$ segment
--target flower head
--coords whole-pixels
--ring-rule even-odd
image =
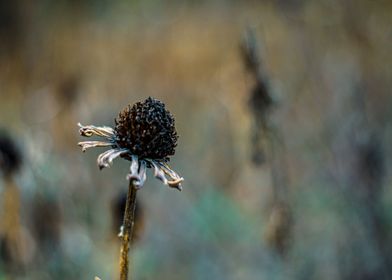
[[[117,144],[121,147],[128,148],[132,153],[142,158],[160,159],[167,160],[169,155],[174,155],[178,139],[174,124],[174,118],[170,112],[165,109],[165,105],[161,101],[149,97],[143,102],[137,102],[134,106],[129,105],[121,112],[116,120],[115,132]]]
[[[174,118],[170,112],[165,109],[164,103],[156,99],[150,97],[142,102],[138,102],[132,106],[128,105],[123,111],[121,111],[116,119],[114,128],[104,126],[98,127],[92,125],[84,126],[79,123],[79,131],[82,136],[89,137],[96,135],[106,139],[103,141],[87,141],[79,142],[78,145],[82,147],[83,152],[87,149],[93,147],[110,147],[110,149],[99,155],[97,161],[99,168],[109,167],[113,160],[119,156],[131,161],[130,171],[126,179],[135,180],[135,185],[140,188],[144,183],[146,179],[146,168],[154,168],[154,176],[170,187],[176,188],[181,190],[181,183],[184,179],[168,166],[169,156],[174,155],[178,137],[175,129]]]

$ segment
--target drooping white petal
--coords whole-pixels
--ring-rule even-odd
[[[177,190],[182,191],[182,187],[181,183],[185,180],[182,178],[178,178],[180,179],[172,180],[168,180],[168,186],[172,188],[179,189]]]
[[[91,136],[95,135],[108,138],[111,139],[113,136],[114,138],[114,129],[110,127],[104,126],[96,127],[98,126],[91,125],[83,126],[82,124],[78,123],[80,135],[87,137],[91,137]]]
[[[127,176],[127,180],[134,180],[134,183],[137,188],[141,188],[143,186],[146,179],[146,163],[143,161],[139,161],[138,157],[136,155],[132,155],[131,158],[132,159],[129,173]]]
[[[116,149],[111,149],[107,151],[106,151],[98,156],[97,161],[99,168],[102,169],[105,167],[110,167],[110,165],[114,159],[123,154],[125,154],[129,152],[129,151],[130,150],[126,149],[114,148]]]
[[[179,179],[183,179],[180,175],[173,170],[167,163],[161,162],[157,162],[157,163],[164,172],[166,174],[174,180]]]
[[[170,187],[175,188],[181,191],[182,189],[181,183],[184,179],[182,178],[176,173],[168,167],[166,167],[161,163],[153,160],[149,160],[149,162],[153,165],[154,169],[154,175],[157,179],[161,180],[164,184],[169,186]],[[168,180],[166,177],[167,174],[171,179],[172,180]]]
[[[146,180],[146,178],[147,174],[146,176],[147,170],[146,163],[145,161],[141,161],[139,171],[139,175],[140,179],[139,184],[141,188],[144,184]]]
[[[157,163],[162,171],[169,177],[172,179],[170,180],[168,180],[167,183],[170,187],[176,188],[180,190],[182,190],[181,182],[185,179],[178,174],[172,169],[171,169],[169,165],[163,162],[157,162]]]
[[[134,155],[132,155],[131,158],[132,159],[130,169],[130,174],[137,174],[139,169],[139,163],[138,156]]]
[[[115,143],[112,142],[96,141],[83,141],[78,143],[79,146],[82,147],[82,151],[84,152],[88,149],[94,147],[104,147],[111,146]]]
[[[156,162],[151,160],[152,161],[148,161],[153,165],[154,169],[154,176],[158,179],[163,182],[163,184],[167,185],[167,178],[166,178],[164,173],[161,169]]]

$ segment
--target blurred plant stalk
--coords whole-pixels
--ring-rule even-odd
[[[11,177],[12,176],[8,176],[4,178],[6,187],[2,196],[3,210],[3,216],[1,220],[2,227],[0,229],[0,235],[3,239],[4,237],[3,244],[6,257],[4,261],[13,266],[18,266],[23,263],[21,259],[23,254],[21,240],[20,235],[21,231],[20,214],[19,216],[20,208],[20,193],[18,188]]]
[[[278,127],[272,123],[270,119],[273,108],[276,104],[268,82],[268,78],[262,68],[262,62],[259,56],[257,40],[253,29],[247,28],[241,47],[242,56],[246,70],[251,74],[254,81],[254,84],[250,92],[249,107],[253,117],[252,142],[252,160],[255,165],[259,166],[266,162],[270,165],[273,189],[272,188],[273,195],[272,208],[265,235],[268,244],[282,257],[286,255],[290,242],[292,227],[292,216],[287,185],[287,181],[286,162],[284,158],[285,145],[283,137],[280,135]]]

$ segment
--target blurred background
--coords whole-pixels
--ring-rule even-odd
[[[95,159],[102,150],[92,149],[83,154],[76,144],[81,140],[76,123],[112,126],[119,111],[126,106],[151,96],[162,100],[175,117],[179,140],[176,154],[171,160],[171,166],[185,178],[182,193],[165,187],[149,174],[146,184],[138,194],[136,233],[132,258],[134,279],[392,279],[392,192],[391,188],[392,98],[392,2],[364,0],[323,1],[289,0],[242,1],[228,0],[198,1],[108,1],[104,0],[12,1],[0,0],[0,279],[93,279],[96,275],[104,280],[117,278],[120,241],[117,237],[127,184],[125,178],[130,164],[124,160],[116,160],[112,168],[99,171]]]

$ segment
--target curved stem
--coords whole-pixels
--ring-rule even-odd
[[[120,255],[120,280],[128,280],[129,260],[128,255],[131,243],[132,238],[132,234],[134,222],[136,201],[136,195],[137,189],[135,185],[135,182],[132,178],[129,182],[129,186],[126,203],[122,232],[122,241]]]

